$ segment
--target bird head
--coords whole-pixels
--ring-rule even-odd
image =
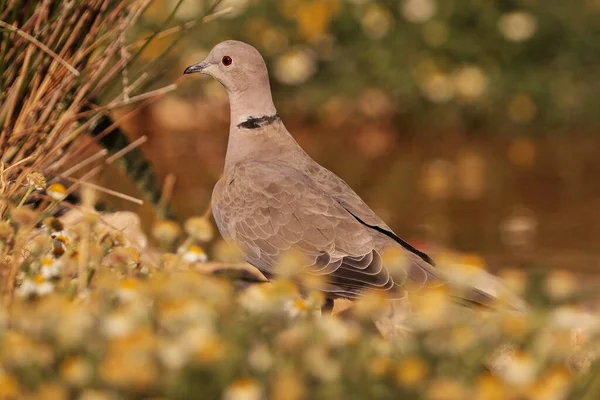
[[[215,78],[226,88],[229,93],[242,92],[252,88],[268,86],[268,73],[264,60],[258,51],[251,45],[239,41],[229,40],[218,44],[213,48],[204,61],[190,66],[184,70],[184,74],[201,73],[209,75]]]

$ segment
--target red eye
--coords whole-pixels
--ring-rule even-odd
[[[232,64],[232,60],[231,57],[227,56],[224,56],[222,59],[222,61],[223,65],[228,66]]]

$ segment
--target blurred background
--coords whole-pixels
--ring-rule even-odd
[[[600,157],[600,111],[600,0],[381,0],[223,0],[219,8],[234,7],[227,16],[203,25],[200,33],[191,32],[174,45],[170,34],[159,35],[145,48],[133,68],[144,69],[168,49],[168,58],[160,62],[160,79],[152,83],[156,88],[178,81],[178,89],[136,113],[124,126],[131,140],[146,134],[149,139],[142,149],[146,158],[152,162],[160,179],[172,173],[176,178],[172,202],[179,219],[204,213],[209,205],[211,192],[223,166],[229,121],[227,95],[217,82],[205,76],[181,76],[184,67],[202,60],[214,45],[225,39],[243,40],[257,47],[268,63],[276,106],[290,132],[313,158],[346,180],[398,234],[424,249],[440,246],[483,255],[494,268],[534,259],[554,267],[590,271],[599,267],[597,239],[600,235]],[[163,29],[162,22],[171,13],[173,27],[198,18],[207,6],[203,0],[155,0],[136,30],[140,39]],[[135,188],[118,169],[107,170],[101,178],[113,189],[135,195]],[[149,225],[153,217],[149,206],[137,210]],[[131,204],[124,202],[117,207],[133,209]]]

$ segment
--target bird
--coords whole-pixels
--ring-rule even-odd
[[[326,284],[320,288],[324,296],[323,312],[331,312],[335,300],[339,298],[356,299],[368,291],[379,291],[394,299],[405,298],[408,286],[414,290],[429,284],[439,284],[441,278],[432,258],[399,237],[360,197],[344,180],[312,159],[300,146],[286,128],[273,102],[267,67],[263,58],[256,48],[242,41],[228,40],[215,45],[205,60],[185,68],[184,75],[196,73],[205,74],[215,78],[227,90],[230,106],[230,128],[223,174],[214,187],[211,202],[212,212],[217,226],[224,239],[236,243],[245,255],[246,261],[258,269],[269,279],[277,276],[280,256],[290,249],[300,252],[305,258],[304,270],[322,277]],[[388,248],[401,249],[407,257],[405,279],[399,278],[384,265],[381,254]]]

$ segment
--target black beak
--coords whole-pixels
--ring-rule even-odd
[[[184,71],[184,75],[187,74],[197,73],[199,72],[201,73],[209,64],[206,62],[202,62],[190,66],[185,69]]]

